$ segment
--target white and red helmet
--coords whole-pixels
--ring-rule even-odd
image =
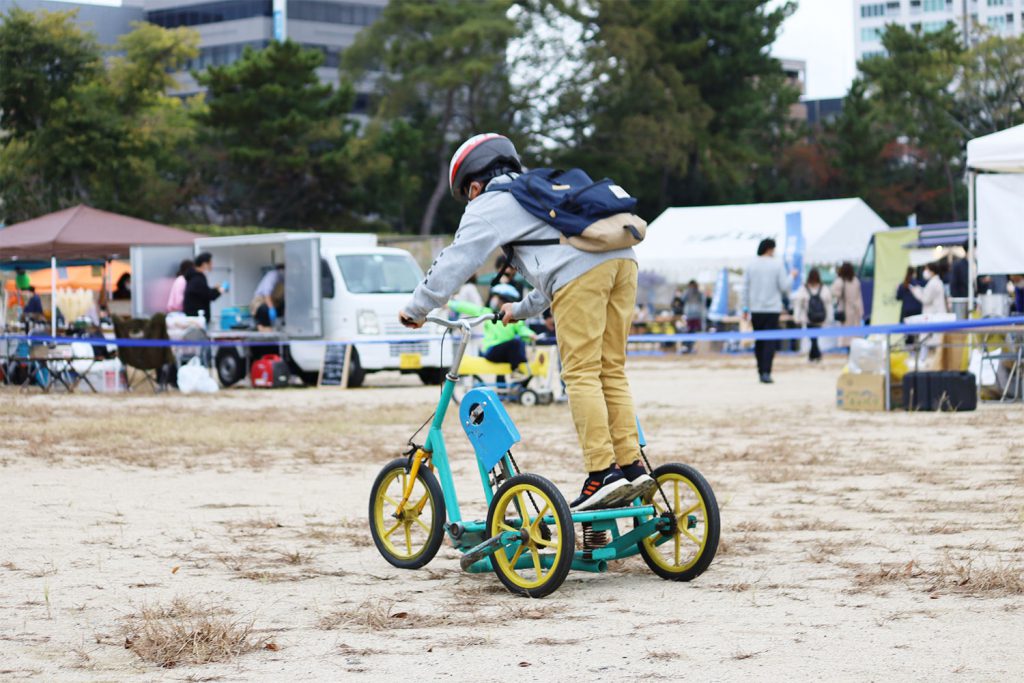
[[[485,133],[473,136],[464,142],[455,152],[449,165],[449,184],[452,195],[457,199],[462,199],[462,190],[468,178],[484,171],[496,163],[503,162],[517,171],[522,171],[521,160],[512,142],[505,136],[494,133]]]

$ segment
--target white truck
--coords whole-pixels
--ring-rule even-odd
[[[138,247],[132,249],[133,316],[144,317],[165,310],[169,290],[180,262],[206,251],[212,255],[212,271],[207,277],[212,287],[226,281],[229,290],[212,303],[209,337],[224,341],[266,341],[266,348],[272,348],[283,338],[291,341],[281,349],[292,370],[308,384],[316,384],[328,341],[354,340],[348,386],[361,386],[366,374],[386,370],[417,374],[425,384],[440,383],[451,360],[451,344],[442,358],[442,346],[435,337],[442,331],[431,325],[411,331],[398,323],[398,312],[424,274],[408,251],[377,246],[377,235],[349,233],[274,233],[197,239],[193,247]],[[283,325],[273,334],[231,325],[230,309],[248,308],[261,277],[278,263],[285,264]],[[245,378],[251,362],[252,349],[260,347],[226,345],[217,347],[214,360],[220,382],[227,387]],[[386,337],[401,337],[400,341],[386,342]]]

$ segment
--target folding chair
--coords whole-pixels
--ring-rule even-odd
[[[117,354],[125,368],[127,390],[132,392],[137,386],[149,385],[155,393],[165,388],[162,379],[158,374],[167,365],[175,363],[175,358],[170,346],[123,346],[119,344]],[[165,314],[158,313],[148,319],[134,319],[113,317],[115,333],[118,339],[169,340]]]

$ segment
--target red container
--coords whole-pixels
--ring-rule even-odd
[[[259,388],[270,388],[287,386],[290,375],[287,364],[280,356],[273,354],[263,356],[252,364],[250,376],[253,386]]]

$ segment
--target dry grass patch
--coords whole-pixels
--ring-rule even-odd
[[[253,622],[230,617],[227,609],[178,598],[165,606],[149,606],[130,616],[124,629],[124,646],[142,659],[164,668],[229,661],[238,656],[262,649],[277,649],[267,638],[253,635]]]
[[[426,628],[449,624],[448,620],[441,617],[395,609],[396,601],[391,599],[378,598],[366,600],[354,608],[346,608],[334,611],[322,617],[318,623],[318,627],[325,630],[333,630],[342,627],[352,627],[374,631],[401,629]]]
[[[876,570],[860,570],[853,575],[854,584],[860,588],[871,588],[894,583],[915,584],[930,592],[943,591],[971,595],[1005,596],[1014,595],[1024,595],[1024,567],[1017,561],[1006,562],[999,560],[991,564],[986,562],[978,563],[977,558],[966,556],[955,559],[947,555],[940,564],[926,567],[913,559],[905,563],[883,564]]]

